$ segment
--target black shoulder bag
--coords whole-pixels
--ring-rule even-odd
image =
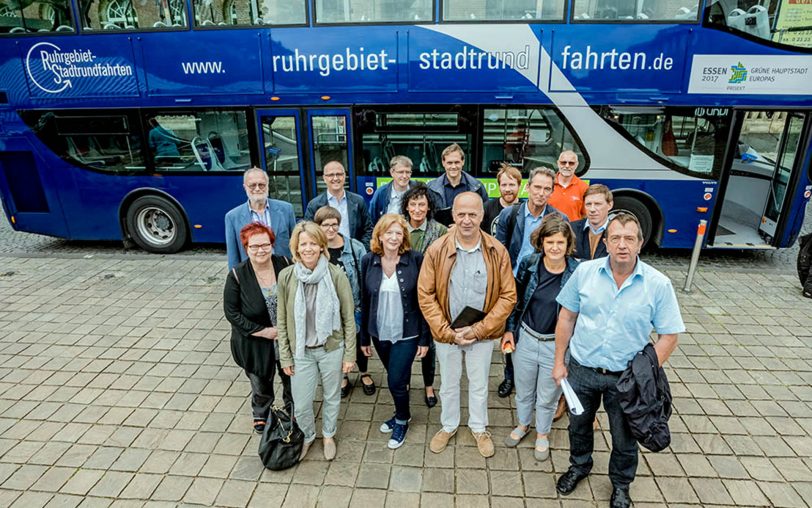
[[[304,441],[304,434],[288,412],[284,409],[275,407],[271,408],[270,414],[259,444],[258,453],[263,465],[270,470],[284,470],[298,464]]]

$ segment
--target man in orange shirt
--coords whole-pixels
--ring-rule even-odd
[[[589,185],[575,175],[579,163],[577,154],[569,149],[559,154],[558,163],[558,173],[554,183],[554,191],[548,200],[549,204],[565,214],[571,222],[585,217],[584,202],[584,195]]]

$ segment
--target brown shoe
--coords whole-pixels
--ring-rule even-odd
[[[565,397],[562,395],[559,400],[558,404],[553,420],[555,422],[562,418],[566,412],[567,412],[568,408]]]
[[[445,450],[450,439],[456,434],[456,430],[452,432],[446,432],[441,429],[434,435],[430,442],[430,450],[434,453],[440,453]]]
[[[488,458],[493,456],[495,452],[493,442],[491,438],[491,434],[487,431],[477,433],[477,432],[472,431],[472,434],[477,444],[478,450],[481,455],[485,458]]]

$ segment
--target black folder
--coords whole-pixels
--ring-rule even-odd
[[[472,325],[482,320],[486,317],[486,313],[468,306],[466,306],[454,320],[450,325],[452,329],[457,329]]]

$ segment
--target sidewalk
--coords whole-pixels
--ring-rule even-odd
[[[487,461],[479,456],[469,432],[463,427],[444,454],[429,453],[426,443],[439,427],[439,406],[429,411],[423,404],[419,364],[412,370],[413,419],[405,446],[394,452],[386,448],[386,437],[376,429],[393,410],[379,361],[370,364],[379,392],[367,398],[358,387],[342,405],[337,460],[325,463],[319,443],[298,467],[282,472],[264,471],[255,453],[259,437],[251,432],[248,380],[232,362],[228,343],[229,326],[221,314],[225,259],[166,257],[108,259],[20,257],[0,257],[0,494],[0,506],[288,506],[433,507],[606,506],[612,489],[606,475],[609,437],[604,414],[597,437],[594,472],[568,499],[557,496],[553,482],[568,466],[566,418],[554,425],[551,462],[536,463],[530,438],[514,451],[501,443],[516,421],[511,401],[495,396],[501,373],[501,355],[495,351],[491,372],[490,424],[497,455]],[[674,398],[673,445],[660,454],[644,453],[631,493],[637,507],[670,505],[809,506],[812,492],[812,301],[801,298],[797,280],[790,270],[760,274],[735,267],[699,270],[693,294],[678,293],[688,329],[667,369]],[[684,268],[667,263],[663,266],[679,288],[684,280]]]

